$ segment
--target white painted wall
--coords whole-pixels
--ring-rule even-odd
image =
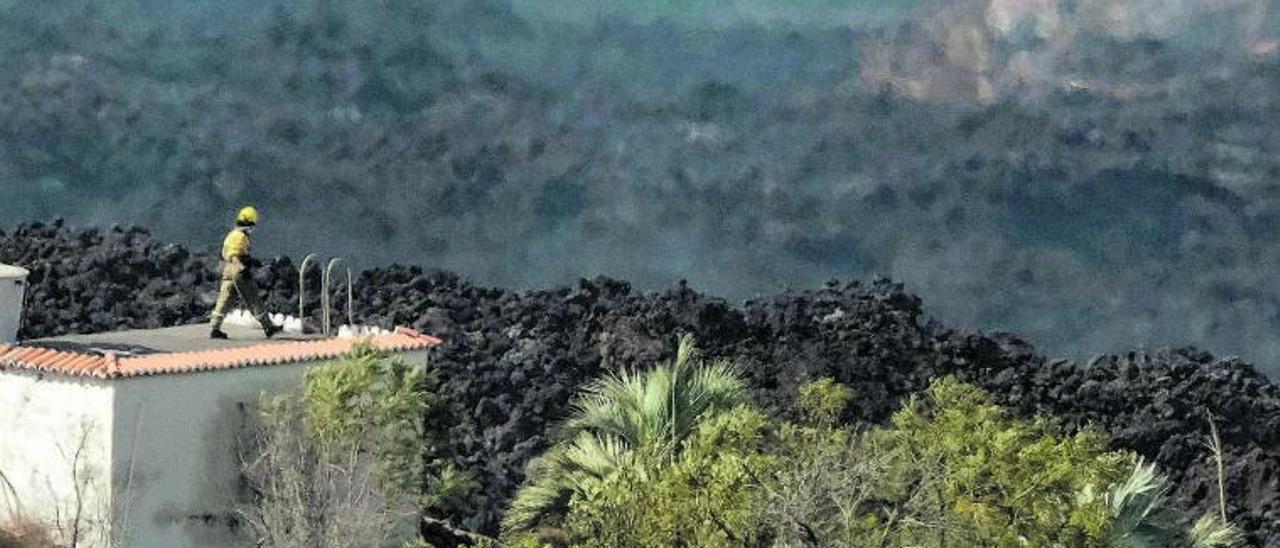
[[[264,393],[283,393],[298,390],[306,370],[315,364],[258,367],[188,374],[112,380],[116,393],[114,412],[113,470],[118,536],[129,548],[224,548],[248,545],[241,531],[231,525],[240,501],[240,457],[236,454],[238,437]],[[403,354],[408,363],[425,363],[425,351]]]
[[[116,391],[113,451],[116,457],[112,474],[116,489],[118,536],[129,548],[233,547],[245,544],[232,526],[239,498],[239,460],[236,443],[247,413],[252,413],[264,392],[286,392],[298,388],[307,365],[285,365],[185,374],[115,380]]]
[[[108,546],[111,487],[110,482],[113,385],[101,380],[42,375],[28,372],[0,371],[0,471],[11,484],[12,490],[0,481],[0,521],[21,517],[43,523],[60,533],[57,539],[69,545],[77,510],[80,516],[80,547],[101,548]]]
[[[67,525],[75,511],[75,485],[81,485],[84,533],[82,548],[231,548],[249,545],[241,530],[232,524],[241,501],[238,439],[264,393],[283,393],[297,390],[310,363],[246,368],[196,373],[107,380],[85,379],[16,371],[0,371],[0,468],[21,499],[14,501],[8,488],[0,481],[0,522],[24,510],[26,516],[53,525]],[[425,363],[426,351],[401,354],[408,363]],[[77,447],[82,449],[76,473],[79,482],[72,482],[72,465]]]
[[[21,323],[28,270],[0,263],[0,343],[15,343]]]

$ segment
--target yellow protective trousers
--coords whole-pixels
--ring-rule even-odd
[[[219,294],[215,307],[211,315],[211,326],[213,330],[220,330],[224,319],[228,311],[238,304],[245,306],[260,323],[265,331],[271,320],[267,315],[265,306],[259,296],[256,285],[251,276],[246,273],[223,278],[220,285]]]

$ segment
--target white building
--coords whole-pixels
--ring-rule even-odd
[[[0,506],[0,524],[19,517],[59,527],[63,538],[78,533],[80,546],[94,548],[111,546],[149,548],[232,547],[245,544],[235,515],[241,492],[237,440],[246,418],[264,393],[296,390],[307,367],[348,353],[357,339],[286,335],[265,341],[260,331],[241,326],[227,326],[231,340],[210,340],[205,324],[175,328],[63,337],[17,343],[0,341]],[[404,329],[363,338],[383,351],[420,361],[441,340]],[[12,303],[0,302],[0,316],[13,313]]]

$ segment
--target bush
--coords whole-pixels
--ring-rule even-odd
[[[1092,428],[1067,436],[1049,418],[1015,419],[984,391],[949,378],[934,381],[925,393],[911,398],[885,426],[859,433],[835,426],[852,392],[827,378],[802,387],[794,410],[807,421],[799,424],[772,419],[739,398],[712,397],[711,385],[736,395],[740,379],[732,368],[710,368],[698,361],[690,340],[685,338],[676,362],[644,373],[603,380],[578,399],[577,414],[567,422],[569,437],[548,452],[508,513],[512,544],[526,548],[569,545],[595,547],[722,546],[930,546],[1217,547],[1234,545],[1240,537],[1228,524],[1203,519],[1191,533],[1180,528],[1181,517],[1165,506],[1166,480],[1131,453],[1107,450],[1108,438]]]
[[[571,501],[567,523],[574,539],[583,539],[582,545],[596,547],[668,546],[687,545],[708,547],[754,545],[770,537],[759,517],[763,512],[759,478],[773,466],[774,457],[767,452],[769,420],[757,410],[746,407],[706,419],[686,442],[684,449],[674,462],[664,467],[653,467],[654,461],[639,458],[635,467],[620,470]]]
[[[819,424],[831,425],[836,423],[841,417],[854,395],[852,389],[836,382],[830,378],[823,378],[804,385],[799,389],[796,399],[795,404],[799,412],[807,421]]]
[[[413,508],[387,496],[377,485],[373,456],[346,445],[340,454],[337,449],[319,444],[309,435],[301,400],[290,396],[278,396],[265,402],[260,424],[254,429],[250,459],[246,460],[244,471],[247,482],[253,493],[252,503],[241,511],[257,544],[274,548],[335,548],[343,546],[377,548],[399,527],[401,536],[410,534],[405,522],[412,523]]]
[[[427,419],[443,401],[431,392],[425,367],[414,367],[359,346],[347,358],[308,371],[302,393],[267,397],[251,437],[245,467],[246,480],[256,496],[243,513],[259,543],[275,547],[376,546],[418,537],[417,519],[456,500],[471,485],[468,477],[459,473],[441,456],[439,435],[426,427]]]
[[[852,392],[827,378],[801,388],[794,412],[806,420],[796,423],[771,418],[748,401],[745,385],[735,366],[702,361],[690,337],[683,337],[675,360],[642,372],[626,372],[591,383],[574,401],[574,413],[561,425],[559,441],[534,463],[503,524],[508,544],[528,548],[554,546],[619,547],[700,546],[919,546],[1228,547],[1240,542],[1237,530],[1215,516],[1201,519],[1191,531],[1180,527],[1186,520],[1166,506],[1167,480],[1131,453],[1107,450],[1108,438],[1092,428],[1067,435],[1049,418],[1016,419],[981,390],[945,377],[905,403],[886,425],[859,433],[837,425]],[[445,403],[431,392],[426,373],[360,348],[346,360],[310,372],[303,395],[269,399],[263,418],[272,435],[260,437],[263,459],[248,470],[261,499],[285,508],[267,532],[287,531],[282,546],[371,546],[394,536],[403,509],[430,514],[468,485],[441,456],[442,441],[423,421]],[[456,541],[490,546],[490,540],[445,525]],[[259,512],[258,527],[275,514]],[[422,537],[405,546],[429,546]]]
[[[1039,418],[1029,421],[1013,419],[983,391],[948,378],[932,384],[925,397],[914,397],[892,419],[892,427],[871,432],[863,441],[863,452],[884,452],[889,458],[877,491],[899,512],[914,519],[900,520],[883,511],[871,514],[876,532],[887,529],[889,537],[904,543],[945,544],[962,540],[972,545],[998,546],[1051,545],[1080,546],[1093,545],[1105,536],[1111,517],[1103,501],[1080,501],[1079,493],[1102,492],[1123,479],[1135,460],[1130,454],[1107,452],[1107,436],[1089,429],[1073,436],[1062,436],[1048,419]]]
[[[783,425],[779,449],[781,456],[765,505],[767,519],[782,543],[828,546],[1120,546],[1129,547],[1232,546],[1240,540],[1237,532],[1220,522],[1204,523],[1200,531],[1190,532],[1180,529],[1181,517],[1166,506],[1167,481],[1131,453],[1107,451],[1107,437],[1091,429],[1065,436],[1048,418],[1014,419],[981,390],[949,378],[935,381],[923,395],[911,398],[887,425],[856,436],[827,426]]]
[[[530,466],[529,481],[517,493],[504,520],[503,529],[508,536],[520,536],[541,528],[552,530],[542,535],[557,535],[572,500],[585,508],[605,487],[659,477],[680,460],[690,436],[699,431],[701,423],[746,403],[748,398],[745,382],[729,363],[706,363],[699,356],[690,336],[681,338],[676,360],[640,373],[624,373],[602,379],[588,386],[574,401],[574,414],[562,425],[562,440]]]
[[[397,359],[389,359],[368,347],[358,347],[344,360],[311,370],[307,375],[303,397],[308,433],[324,452],[339,454],[354,451],[376,455],[375,470],[380,486],[390,497],[411,497],[419,508],[447,512],[473,487],[470,478],[459,470],[446,457],[446,442],[443,432],[433,420],[447,404],[443,398],[428,388],[435,383],[424,366],[412,367]]]

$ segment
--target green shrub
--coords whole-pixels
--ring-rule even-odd
[[[685,443],[685,448],[673,462],[664,466],[655,466],[656,461],[640,459],[635,467],[619,471],[571,500],[567,528],[582,545],[596,547],[661,547],[683,545],[708,547],[754,545],[768,536],[763,525],[759,478],[773,466],[774,457],[766,452],[768,419],[756,409],[742,407],[734,411],[708,418]]]
[[[1181,530],[1182,517],[1166,506],[1167,481],[1131,453],[1107,450],[1108,438],[1093,428],[1067,435],[1050,418],[1019,419],[993,403],[988,393],[950,378],[935,381],[924,393],[912,398],[882,427],[859,433],[835,425],[852,392],[826,378],[803,387],[795,403],[804,423],[773,420],[741,398],[741,381],[731,369],[708,369],[698,361],[687,338],[677,361],[645,373],[605,379],[578,400],[577,414],[568,421],[570,436],[543,456],[508,514],[509,544],[526,548],[554,546],[624,547],[694,546],[969,547],[1129,547],[1222,548],[1240,542],[1239,532],[1216,518],[1203,518],[1192,531]]]
[[[686,440],[703,422],[746,403],[748,399],[747,387],[733,366],[725,362],[707,363],[700,358],[690,336],[681,338],[676,360],[639,373],[626,372],[604,378],[587,386],[575,400],[573,414],[562,426],[562,440],[530,466],[529,480],[517,493],[504,519],[503,528],[508,536],[520,536],[541,528],[554,531],[559,528],[572,500],[591,500],[606,482],[637,481],[658,477],[678,460],[687,445]],[[612,478],[616,473],[632,478]]]
[[[934,382],[923,397],[914,397],[891,419],[891,428],[876,429],[864,438],[860,452],[884,453],[888,459],[879,477],[878,495],[909,520],[895,519],[883,511],[872,514],[879,522],[874,528],[890,527],[889,537],[898,543],[953,544],[958,541],[981,546],[1096,546],[1106,535],[1112,518],[1105,501],[1081,499],[1080,493],[1101,493],[1125,478],[1135,459],[1131,454],[1107,451],[1107,437],[1092,429],[1064,437],[1048,419],[1018,420],[993,403],[987,393],[949,378]]]
[[[1228,548],[1244,544],[1245,538],[1241,530],[1232,523],[1225,522],[1218,516],[1211,513],[1203,516],[1197,520],[1188,534],[1191,540],[1191,545],[1195,548]]]
[[[418,519],[445,513],[473,486],[471,478],[455,469],[445,455],[442,431],[432,419],[446,404],[431,388],[433,380],[423,366],[412,366],[360,345],[349,356],[308,371],[301,393],[265,397],[243,470],[248,484],[255,494],[253,502],[242,512],[254,536],[262,545],[322,547],[383,546],[385,542],[410,538],[418,534]]]
[[[307,430],[320,449],[331,454],[343,454],[351,448],[376,455],[376,475],[388,497],[413,496],[423,509],[448,507],[459,501],[474,485],[474,481],[445,458],[443,430],[429,429],[427,419],[446,404],[443,398],[428,388],[431,383],[425,367],[408,365],[399,359],[391,359],[367,346],[357,346],[347,358],[310,370],[307,374],[303,394]]]
[[[1019,420],[992,402],[987,393],[949,378],[934,382],[923,395],[911,398],[887,425],[856,436],[827,426],[782,425],[778,461],[764,506],[769,524],[783,544],[834,546],[1007,546],[1138,547],[1232,546],[1240,537],[1228,524],[1204,523],[1198,533],[1182,531],[1179,516],[1166,506],[1167,484],[1152,466],[1141,463],[1132,453],[1107,451],[1107,437],[1091,429],[1065,436],[1049,419]]]
[[[852,389],[836,382],[830,378],[823,378],[803,385],[798,391],[795,405],[800,414],[808,421],[813,423],[830,425],[835,424],[848,406],[854,395]]]

